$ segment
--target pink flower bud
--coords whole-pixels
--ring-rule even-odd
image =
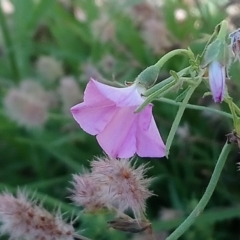
[[[222,102],[224,98],[225,88],[226,75],[225,71],[225,66],[216,61],[214,61],[209,64],[209,81],[210,87],[214,101],[217,102]]]

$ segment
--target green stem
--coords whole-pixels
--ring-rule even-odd
[[[233,118],[232,115],[226,112],[222,111],[212,108],[201,106],[190,104],[186,104],[186,108],[197,110],[203,111],[207,111],[215,113],[232,119]],[[182,104],[181,102],[177,102],[174,100],[166,98],[162,98],[160,99],[159,100],[159,101],[170,104],[177,106],[181,106]]]
[[[224,98],[224,100],[228,105],[231,112],[233,118],[233,122],[234,128],[237,128],[238,124],[238,117],[235,110],[234,104],[231,97],[226,97],[228,98]]]
[[[240,110],[238,106],[233,102],[232,103],[234,108],[237,114],[240,116]]]
[[[179,227],[165,240],[175,240],[179,238],[195,221],[200,214],[204,209],[209,201],[215,189],[220,176],[222,170],[226,161],[228,155],[231,149],[231,145],[227,143],[225,143],[216,165],[213,173],[209,183],[205,192],[201,199],[197,205],[191,213]]]
[[[170,59],[176,55],[181,54],[185,54],[191,57],[192,59],[192,55],[189,54],[191,54],[189,50],[185,49],[177,49],[172,51],[171,51],[164,55],[155,65],[156,66],[160,69],[161,69],[164,64]]]
[[[11,65],[12,69],[13,79],[14,77],[15,82],[19,82],[20,80],[20,75],[19,70],[17,64],[17,59],[15,53],[13,49],[13,45],[12,40],[9,33],[5,18],[2,8],[0,6],[0,24],[2,31],[5,43],[7,47],[8,51],[9,61]]]
[[[173,79],[173,81],[166,85],[162,88],[152,94],[146,98],[144,102],[135,110],[135,113],[139,113],[141,111],[150,103],[154,100],[158,98],[160,98],[170,92],[174,90],[175,89],[176,89],[175,81]]]
[[[174,78],[175,77],[171,76],[170,77],[166,79],[155,85],[149,89],[144,93],[144,97],[145,95],[146,97],[150,95],[163,87],[167,84],[168,84],[174,80]],[[188,67],[183,69],[177,73],[179,78],[180,78],[184,75],[188,73],[191,68],[191,66]]]
[[[201,82],[202,80],[201,76],[196,83],[195,86],[192,86],[187,93],[180,106],[176,116],[172,125],[172,127],[168,136],[166,144],[166,157],[168,157],[170,148],[176,132],[186,107],[189,100],[195,90]]]

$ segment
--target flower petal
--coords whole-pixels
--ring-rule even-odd
[[[109,99],[99,90],[98,85],[99,84],[103,85],[104,87],[108,88],[109,86],[99,83],[96,81],[92,79],[88,82],[88,83],[84,92],[84,101],[86,105],[91,106],[101,106],[108,105],[115,102],[110,99]]]
[[[152,105],[148,105],[141,113],[140,111],[140,116],[138,120],[138,127],[136,136],[137,142],[137,154],[142,157],[161,157],[165,156],[165,145],[163,142],[157,127],[154,119],[152,115]]]
[[[135,108],[125,107],[127,108],[119,108],[114,117],[108,124],[102,132],[97,135],[98,142],[103,149],[110,157],[127,158],[132,157],[136,151],[136,135],[137,121],[138,115],[134,113]]]
[[[95,135],[101,132],[111,120],[115,114],[117,109],[116,108],[112,103],[112,105],[102,106],[95,106],[89,107],[88,105],[87,107],[85,103],[80,103],[71,108],[71,111],[74,118],[78,123],[83,130],[92,135]]]
[[[91,79],[91,81],[90,82],[95,84],[95,86],[102,95],[104,95],[104,97],[110,100],[115,103],[116,103],[117,106],[125,106],[123,107],[130,106],[135,106],[140,105],[143,101],[143,100],[137,89],[137,86],[134,84],[128,87],[122,88],[118,88],[106,85]]]

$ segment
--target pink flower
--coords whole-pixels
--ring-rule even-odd
[[[225,66],[221,65],[219,62],[215,61],[213,61],[209,66],[209,82],[210,86],[214,101],[217,102],[222,102],[224,98],[225,86],[226,77],[225,74]]]
[[[97,140],[102,148],[110,157],[127,158],[131,157],[136,153],[142,157],[161,157],[165,156],[165,146],[158,131],[156,124],[152,115],[152,105],[150,104],[143,110],[139,113],[134,113],[137,107],[141,105],[144,100],[141,96],[135,84],[125,88],[116,88],[103,84],[91,79],[86,88],[84,95],[84,102],[76,105],[70,109],[73,115],[73,116],[83,130],[92,135],[97,135]]]

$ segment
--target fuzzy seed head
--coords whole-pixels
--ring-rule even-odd
[[[48,106],[47,93],[42,89],[40,85],[31,81],[22,81],[20,88],[14,88],[10,89],[5,97],[4,102],[4,106],[6,111],[9,118],[16,122],[20,125],[29,128],[38,128],[43,126],[47,119]]]
[[[0,227],[0,232],[3,234],[8,234],[12,240],[24,239],[27,240],[73,240],[75,235],[74,230],[72,226],[65,223],[62,219],[61,215],[59,214],[55,216],[36,204],[36,202],[32,202],[28,200],[26,194],[18,190],[17,197],[15,197],[9,193],[4,193],[0,194],[0,220],[2,224]]]
[[[173,42],[171,38],[170,34],[167,29],[163,20],[152,18],[150,19],[145,21],[143,25],[143,28],[141,32],[142,37],[146,44],[150,49],[152,49],[155,54],[163,54],[166,50],[170,48]]]
[[[41,86],[36,82],[29,80],[23,80],[18,88],[14,88],[10,89],[5,97],[4,101],[4,105],[6,112],[10,119],[16,122],[21,126],[28,128],[38,128],[43,126],[47,119],[48,111],[48,99],[47,94]]]
[[[100,182],[102,186],[102,191],[106,193],[102,194],[107,202],[117,206],[120,211],[123,211],[129,208],[132,210],[136,218],[140,218],[145,211],[145,200],[153,194],[147,189],[151,180],[144,178],[145,170],[144,165],[137,167],[134,165],[132,165],[132,161],[128,159],[123,159],[119,160],[111,158],[106,157],[104,158],[98,158],[91,163],[92,169],[92,175],[95,181]]]
[[[63,68],[62,63],[51,57],[47,56],[42,56],[37,60],[36,65],[36,69],[39,74],[44,78],[47,80],[52,81],[54,81],[59,78],[63,76]]]
[[[108,14],[103,14],[98,18],[100,19],[95,20],[92,25],[92,32],[95,37],[95,38],[104,43],[111,41],[115,38],[115,25],[113,21],[106,15]]]
[[[88,80],[91,78],[93,78],[98,80],[99,81],[103,80],[103,77],[96,67],[90,63],[86,63],[81,66],[81,71],[83,72],[84,80],[90,81]]]
[[[95,212],[103,207],[104,207],[105,204],[102,197],[102,190],[100,184],[93,179],[91,174],[85,174],[81,175],[73,175],[73,179],[74,181],[72,183],[74,188],[72,191],[72,196],[70,197],[72,200],[76,205],[84,207],[86,211]]]
[[[74,105],[83,100],[83,93],[81,92],[79,87],[76,81],[73,77],[65,77],[60,80],[60,82],[59,93],[63,107],[63,112],[66,114],[70,114],[70,113],[69,109]]]

